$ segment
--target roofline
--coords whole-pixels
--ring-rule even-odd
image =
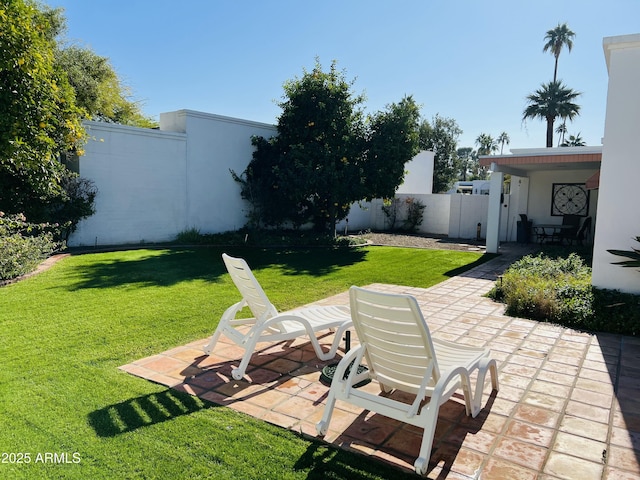
[[[594,162],[601,162],[602,156],[602,146],[587,146],[585,147],[569,147],[547,148],[525,149],[512,149],[510,155],[485,155],[479,157],[479,162],[481,166],[489,166],[493,163],[500,165],[546,164],[561,163]]]

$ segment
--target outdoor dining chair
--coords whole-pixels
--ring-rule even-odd
[[[223,334],[245,351],[238,367],[232,370],[232,377],[236,380],[242,379],[258,342],[278,342],[295,339],[308,335],[318,358],[323,361],[334,358],[345,330],[351,326],[351,319],[348,306],[330,306],[308,307],[280,314],[270,301],[244,259],[235,258],[223,253],[222,258],[233,281],[242,296],[242,300],[227,308],[210,340],[203,349],[208,356],[212,353],[219,339]],[[335,337],[329,351],[325,353],[315,334],[325,331],[335,331]],[[235,317],[244,307],[248,307],[254,317],[237,319]]]
[[[353,325],[361,345],[349,351],[340,362],[334,375],[322,419],[316,425],[318,434],[324,436],[327,432],[337,399],[348,402],[365,409],[424,429],[419,455],[414,464],[417,474],[424,474],[427,470],[440,407],[461,387],[464,397],[467,415],[474,417],[480,412],[486,374],[490,371],[493,389],[498,390],[498,382],[496,360],[489,358],[490,350],[452,343],[432,337],[415,297],[367,290],[357,287],[350,287],[350,302]],[[366,378],[376,380],[385,394],[392,394],[396,390],[415,395],[415,400],[410,404],[393,398],[389,395],[377,395],[354,387]],[[475,392],[471,388],[470,374],[478,369]],[[359,366],[364,359],[367,369],[348,368],[353,363]]]

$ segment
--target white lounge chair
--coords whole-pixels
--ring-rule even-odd
[[[489,358],[489,350],[451,343],[432,338],[427,325],[415,298],[411,296],[376,292],[356,287],[350,287],[350,302],[353,324],[361,345],[349,351],[340,362],[334,375],[323,416],[316,426],[319,435],[326,435],[336,400],[346,401],[365,409],[424,429],[419,456],[413,465],[419,475],[427,472],[439,408],[461,387],[464,394],[467,415],[476,416],[480,410],[486,374],[490,370],[493,389],[498,390],[497,368],[495,360]],[[352,387],[367,377],[378,381],[383,391],[389,393],[395,389],[417,395],[411,405],[383,395],[375,395]],[[368,372],[358,374],[356,368],[351,368],[345,379],[346,368],[353,362],[358,365],[365,359]],[[469,375],[474,369],[479,369],[475,392],[472,393]]]
[[[245,350],[239,366],[232,370],[232,377],[239,381],[244,375],[257,343],[262,342],[277,342],[295,339],[308,334],[316,354],[321,361],[329,360],[335,357],[343,332],[351,326],[351,317],[347,306],[330,306],[310,307],[279,314],[276,307],[271,303],[247,264],[243,259],[223,254],[222,257],[226,267],[234,283],[242,295],[242,300],[231,306],[224,312],[216,329],[210,340],[203,349],[208,356],[212,353],[219,338],[223,334]],[[335,330],[335,337],[329,352],[324,352],[315,334],[324,330]],[[238,319],[234,318],[244,307],[249,307],[254,318]],[[238,326],[253,325],[248,331],[238,331]]]

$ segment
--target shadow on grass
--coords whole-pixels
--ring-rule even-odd
[[[314,441],[296,463],[295,468],[302,470],[309,470],[307,479],[343,478],[352,480],[356,479],[369,479],[375,476],[380,478],[407,479],[421,478],[414,473],[407,472],[378,461],[373,461],[367,456],[334,448]]]
[[[196,412],[203,409],[210,408],[213,404],[207,403],[194,396],[172,390],[168,390],[135,398],[89,413],[89,423],[100,437],[113,437],[117,435],[135,430]]]
[[[199,247],[197,248],[170,248],[159,250],[138,250],[112,253],[102,260],[97,260],[85,267],[75,269],[68,289],[73,290],[97,288],[109,288],[127,285],[146,286],[171,286],[185,281],[200,280],[214,282],[227,273],[221,258],[222,252],[244,258],[253,270],[279,265],[285,275],[309,274],[317,277],[329,274],[339,269],[365,260],[367,251],[357,248],[345,248],[277,249],[264,249],[245,247]]]
[[[475,261],[466,265],[450,270],[444,273],[445,276],[450,277],[460,276],[469,270],[473,268],[483,264],[497,257],[497,254],[489,254],[485,253],[479,258]]]

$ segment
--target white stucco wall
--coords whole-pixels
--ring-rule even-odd
[[[551,212],[553,185],[555,183],[585,183],[593,174],[597,172],[597,169],[588,169],[586,170],[557,170],[535,171],[531,172],[529,176],[529,186],[528,205],[526,209],[529,219],[538,224],[562,224],[562,216],[552,216]],[[597,191],[589,191],[589,216],[592,216],[595,222],[595,217],[597,201]]]
[[[188,226],[198,228],[201,233],[217,233],[242,228],[247,222],[246,213],[247,205],[240,198],[240,185],[232,179],[230,169],[241,175],[251,160],[254,148],[251,144],[251,137],[255,135],[270,138],[277,133],[275,126],[256,122],[187,110],[160,114],[160,130],[172,130],[186,133],[188,138],[186,179],[187,185],[186,214],[185,222]]]
[[[640,245],[632,239],[640,234],[640,213],[637,184],[640,177],[640,167],[638,143],[640,136],[640,34],[605,38],[603,43],[609,78],[602,163],[600,178],[600,187],[595,239],[592,282],[596,287],[615,289],[640,294],[640,270],[624,268],[611,263],[623,260],[606,252],[610,249],[629,250]]]
[[[185,197],[186,138],[184,134],[145,129],[95,122],[86,122],[85,126],[90,137],[85,148],[85,154],[80,160],[80,175],[94,181],[98,189],[95,205],[96,213],[80,223],[69,241],[69,246],[88,246],[162,241],[171,240],[174,233],[184,229],[186,208]]]
[[[434,156],[434,152],[428,151],[420,151],[413,159],[406,163],[405,168],[407,172],[403,182],[397,190],[397,194],[431,194],[433,189]]]

